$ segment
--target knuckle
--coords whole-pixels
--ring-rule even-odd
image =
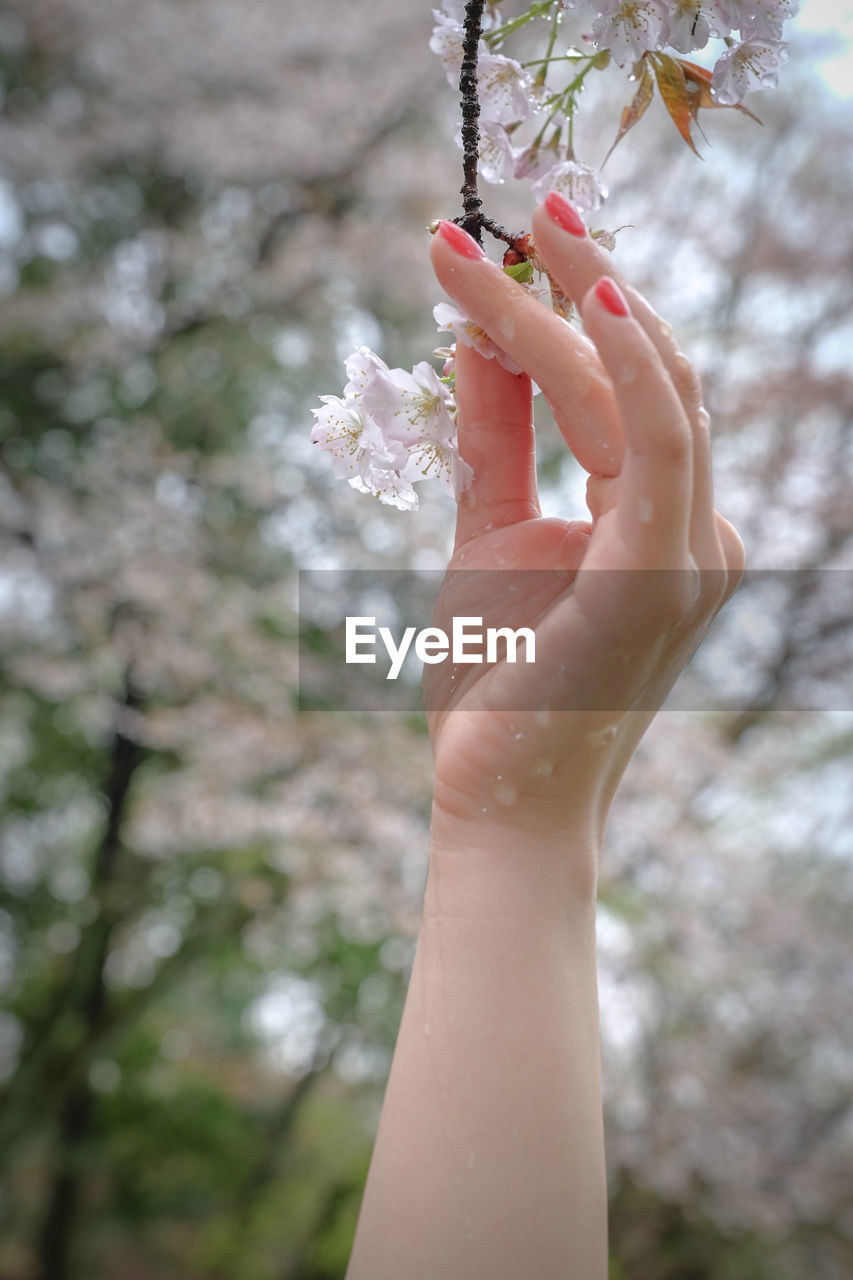
[[[688,358],[682,352],[678,352],[673,356],[670,374],[674,385],[685,404],[694,412],[702,405],[703,394],[700,376]]]

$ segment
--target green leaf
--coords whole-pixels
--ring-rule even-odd
[[[520,283],[528,283],[533,280],[534,273],[532,265],[528,260],[520,263],[510,265],[503,268],[504,272],[512,278]]]

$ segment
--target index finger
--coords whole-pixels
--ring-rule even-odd
[[[454,224],[442,223],[432,241],[431,256],[436,275],[443,288],[486,333],[523,368],[540,387],[553,412],[555,421],[575,457],[587,471],[607,475],[617,475],[622,455],[623,432],[610,380],[592,343],[544,305],[485,256],[474,240]]]

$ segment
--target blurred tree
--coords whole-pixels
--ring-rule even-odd
[[[342,1277],[412,952],[429,814],[429,753],[421,719],[295,711],[295,568],[440,566],[453,512],[439,495],[403,518],[337,485],[309,443],[310,401],[340,385],[340,359],[365,340],[393,363],[423,358],[433,343],[423,225],[456,207],[457,157],[446,138],[454,104],[425,48],[431,18],[384,0],[369,6],[130,2],[14,0],[0,16],[4,104],[0,193],[0,451],[2,688],[0,885],[1,1271],[13,1279]],[[615,1276],[713,1280],[848,1273],[851,1054],[844,1042],[850,974],[850,724],[839,673],[849,669],[851,379],[846,354],[850,119],[805,77],[767,104],[765,130],[746,150],[742,121],[713,121],[716,151],[702,167],[662,125],[614,155],[609,227],[627,223],[616,252],[700,356],[716,426],[720,505],[745,531],[753,564],[792,571],[744,589],[722,659],[702,671],[712,713],[662,715],[628,778],[612,823],[600,917]],[[579,477],[544,429],[540,445],[548,502],[576,503]],[[521,226],[530,214],[518,192],[495,192],[498,216]],[[602,103],[587,127],[606,150],[620,106]],[[665,242],[673,278],[658,275]]]

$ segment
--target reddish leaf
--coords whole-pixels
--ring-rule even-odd
[[[643,58],[639,85],[633,99],[629,105],[623,109],[620,125],[617,135],[602,163],[602,168],[612,152],[624,136],[638,121],[644,113],[652,99],[654,90],[654,83],[647,61]]]
[[[742,104],[724,104],[717,101],[711,94],[711,85],[712,73],[709,69],[682,59],[675,60],[681,66],[687,85],[691,114],[696,120],[698,110],[702,108],[722,108],[731,106],[745,114],[758,123],[764,123]]]
[[[698,155],[690,131],[690,123],[693,116],[685,73],[680,62],[664,54],[648,52],[648,56],[652,62],[660,93],[665,105],[679,132],[694,153]]]

